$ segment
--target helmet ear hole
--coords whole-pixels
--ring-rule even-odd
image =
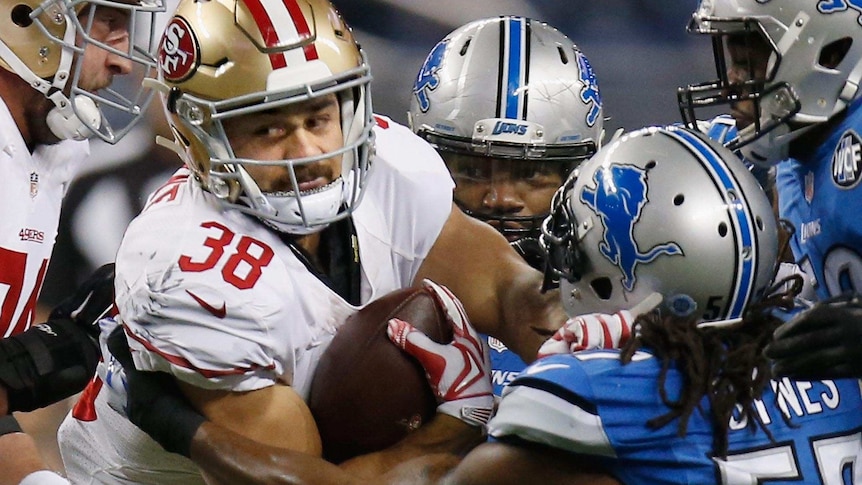
[[[594,279],[590,282],[590,286],[598,298],[602,300],[608,300],[612,297],[613,291],[613,285],[608,277],[599,277]]]
[[[465,56],[468,50],[472,40],[472,37],[469,37],[465,42],[460,50],[459,55],[463,57],[464,56]]]
[[[20,27],[25,28],[29,27],[33,22],[29,15],[32,13],[32,9],[29,5],[19,4],[12,8],[11,15],[11,19],[14,24]]]
[[[721,222],[718,227],[718,232],[719,236],[723,238],[727,236],[728,231],[728,227],[726,223],[725,222]]]
[[[842,62],[852,46],[854,40],[850,37],[844,37],[844,38],[834,41],[823,47],[818,58],[818,64],[829,69],[834,69]]]
[[[563,47],[564,46],[558,45],[557,48],[562,64],[568,64],[569,60]]]

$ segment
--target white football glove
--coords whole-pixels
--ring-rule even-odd
[[[490,377],[490,360],[487,346],[470,324],[462,305],[448,289],[426,279],[422,284],[431,291],[440,307],[444,309],[453,328],[453,341],[448,344],[436,343],[409,323],[398,319],[390,319],[386,332],[393,343],[419,361],[425,370],[427,378],[440,402],[437,410],[475,426],[485,425],[491,417],[494,402]]]
[[[637,316],[652,310],[661,302],[662,298],[658,293],[653,293],[630,310],[622,310],[612,315],[599,313],[588,314],[572,317],[550,338],[539,349],[537,359],[557,354],[568,354],[584,350],[599,349],[618,349],[628,341],[631,336],[632,326]]]

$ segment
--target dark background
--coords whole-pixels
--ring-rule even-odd
[[[437,42],[457,27],[472,20],[506,14],[526,16],[545,21],[567,35],[585,53],[595,70],[604,100],[607,133],[612,133],[615,128],[635,129],[645,125],[673,123],[680,120],[676,103],[676,87],[715,78],[709,39],[686,33],[685,27],[698,2],[694,0],[483,0],[334,0],[368,55],[374,76],[373,97],[375,110],[405,124],[414,78],[426,55]]]

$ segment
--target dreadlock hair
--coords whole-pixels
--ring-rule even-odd
[[[740,420],[747,418],[747,426],[753,429],[759,427],[772,438],[754,407],[754,400],[760,397],[771,376],[770,363],[761,353],[781,320],[770,313],[774,308],[790,309],[793,305],[793,298],[802,288],[802,279],[797,274],[784,279],[770,287],[762,300],[746,309],[741,322],[726,326],[698,328],[698,317],[660,316],[657,312],[641,315],[634,324],[634,337],[625,344],[620,358],[624,365],[630,362],[635,352],[645,346],[660,360],[659,391],[663,402],[670,410],[665,414],[648,420],[647,425],[656,430],[679,418],[678,436],[685,437],[689,419],[705,395],[709,399],[713,429],[713,450],[715,455],[726,459],[728,444],[728,423],[737,404],[742,408]],[[682,375],[682,388],[678,400],[670,399],[665,388],[667,373],[674,362]]]

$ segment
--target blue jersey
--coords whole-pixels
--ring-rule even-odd
[[[678,437],[677,419],[659,429],[648,428],[645,421],[669,412],[659,395],[658,380],[661,363],[648,352],[638,351],[629,365],[621,365],[618,351],[599,350],[544,358],[530,365],[507,388],[496,415],[488,426],[493,439],[502,440],[511,437],[547,445],[589,458],[624,484],[802,484],[849,485],[862,483],[862,383],[857,380],[813,381],[773,381],[756,405],[759,414],[774,438],[774,442],[759,428],[752,430],[736,416],[729,424],[729,447],[727,460],[712,458],[713,431],[709,415],[710,404],[705,397],[689,419],[687,436]],[[676,369],[670,368],[665,386],[670,399],[678,398],[682,377]],[[782,412],[790,418],[789,426],[782,417]]]
[[[734,118],[730,115],[726,114],[721,114],[709,120],[697,122],[697,128],[709,138],[718,142],[725,146],[729,143],[735,140],[738,136],[738,132]],[[753,164],[742,157],[743,162],[762,187],[770,190],[769,169]]]
[[[494,337],[484,336],[488,344],[490,352],[491,376],[494,396],[498,398],[501,396],[505,386],[515,379],[518,375],[526,366],[522,359],[516,354],[507,348],[504,344]]]
[[[778,164],[776,178],[781,217],[790,221],[796,230],[790,243],[798,265],[817,280],[817,295],[820,299],[850,291],[862,294],[862,219],[859,215],[862,204],[862,139],[859,134],[862,129],[862,98],[849,106],[846,118],[834,127],[821,145],[806,159],[790,159]]]

